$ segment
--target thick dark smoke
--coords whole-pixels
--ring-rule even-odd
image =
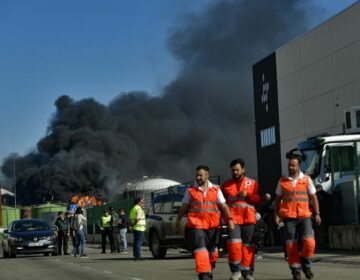
[[[145,92],[132,92],[121,94],[106,106],[90,98],[76,101],[67,96],[61,96],[55,102],[56,110],[48,129],[48,134],[37,143],[37,151],[16,159],[17,167],[17,191],[23,203],[42,202],[43,199],[68,200],[71,194],[80,193],[106,197],[110,190],[131,179],[147,175],[157,175],[181,181],[193,179],[194,169],[198,164],[210,165],[212,175],[228,176],[228,164],[233,158],[242,157],[247,163],[247,171],[250,176],[256,176],[256,161],[252,79],[252,65],[307,29],[307,15],[303,1],[261,0],[235,1],[218,1],[210,6],[201,14],[187,15],[181,24],[171,30],[168,43],[170,49],[181,65],[181,71],[176,79],[167,86],[160,97],[151,97]],[[13,162],[8,157],[2,168],[4,174],[11,177]]]

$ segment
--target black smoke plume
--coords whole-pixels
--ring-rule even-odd
[[[17,171],[17,191],[21,203],[33,203],[51,199],[67,201],[72,194],[79,193],[106,198],[110,189],[115,189],[128,180],[146,175],[160,175],[166,178],[182,181],[193,179],[194,169],[198,164],[209,165],[212,175],[229,176],[228,165],[233,158],[240,157],[246,160],[248,176],[256,176],[256,161],[252,79],[252,65],[307,29],[309,2],[297,0],[257,0],[245,1],[228,1],[216,1],[200,14],[190,14],[184,17],[182,22],[171,30],[168,42],[169,48],[181,65],[181,70],[176,79],[164,88],[163,93],[157,97],[151,97],[145,92],[130,92],[121,94],[108,105],[103,105],[91,98],[77,101],[68,96],[61,96],[55,101],[56,111],[49,125],[47,135],[38,142],[36,151],[16,159]],[[2,166],[3,174],[12,177],[13,160],[10,156]]]

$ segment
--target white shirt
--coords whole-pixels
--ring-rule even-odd
[[[310,179],[308,183],[308,194],[311,195],[315,194],[316,193],[316,189],[311,179]],[[286,178],[292,181],[293,188],[294,186],[295,188],[298,177],[299,178],[302,179],[305,177],[304,173],[300,171],[299,175],[297,178],[293,178],[289,176]],[[279,181],[275,192],[278,196],[282,196],[283,195],[283,191],[280,185],[280,179]]]
[[[226,201],[221,190],[219,189],[217,196],[217,203],[220,204],[226,203]],[[182,200],[182,202],[186,204],[190,204],[191,200],[191,198],[188,189],[186,189],[186,191]],[[193,187],[198,188],[203,192],[204,197],[205,197],[207,193],[207,188],[204,192],[202,189],[196,182]],[[216,186],[209,181],[207,181],[208,187],[208,188],[212,188]]]

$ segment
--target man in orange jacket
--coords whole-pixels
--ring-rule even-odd
[[[176,234],[180,232],[180,223],[183,216],[188,211],[186,227],[190,230],[192,249],[196,264],[196,271],[200,280],[208,280],[212,279],[212,271],[218,258],[218,249],[217,247],[219,234],[220,220],[221,216],[219,207],[222,209],[229,222],[228,225],[231,230],[234,226],[230,212],[219,186],[214,185],[208,180],[209,176],[209,168],[206,166],[198,166],[196,172],[196,183],[187,189],[184,196],[182,206],[179,211],[175,229]]]
[[[234,221],[235,227],[233,231],[229,230],[229,238],[227,244],[229,266],[232,273],[230,280],[240,280],[242,277],[247,280],[253,280],[255,246],[252,242],[253,238],[256,221],[256,211],[254,205],[255,203],[259,203],[261,199],[258,190],[258,185],[256,181],[245,176],[245,162],[241,159],[235,159],[230,164],[232,175],[232,179],[227,181],[223,184],[222,190]]]
[[[310,259],[313,255],[315,250],[315,242],[311,219],[312,214],[310,210],[309,199],[311,201],[315,216],[315,223],[320,224],[321,222],[318,201],[316,195],[316,190],[310,177],[303,174],[300,169],[301,161],[301,156],[297,155],[292,155],[289,157],[288,168],[289,175],[286,177],[281,177],[276,190],[277,197],[275,203],[275,222],[278,226],[281,221],[284,221],[286,245],[289,266],[292,272],[293,278],[295,280],[301,279],[301,268],[307,279],[312,279],[314,276],[311,270],[311,266]],[[299,240],[301,240],[301,248],[300,248]]]

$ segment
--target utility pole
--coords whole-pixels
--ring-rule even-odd
[[[14,199],[15,215],[15,219],[17,219],[17,202],[16,185],[16,155],[14,151],[13,156],[13,183]]]

